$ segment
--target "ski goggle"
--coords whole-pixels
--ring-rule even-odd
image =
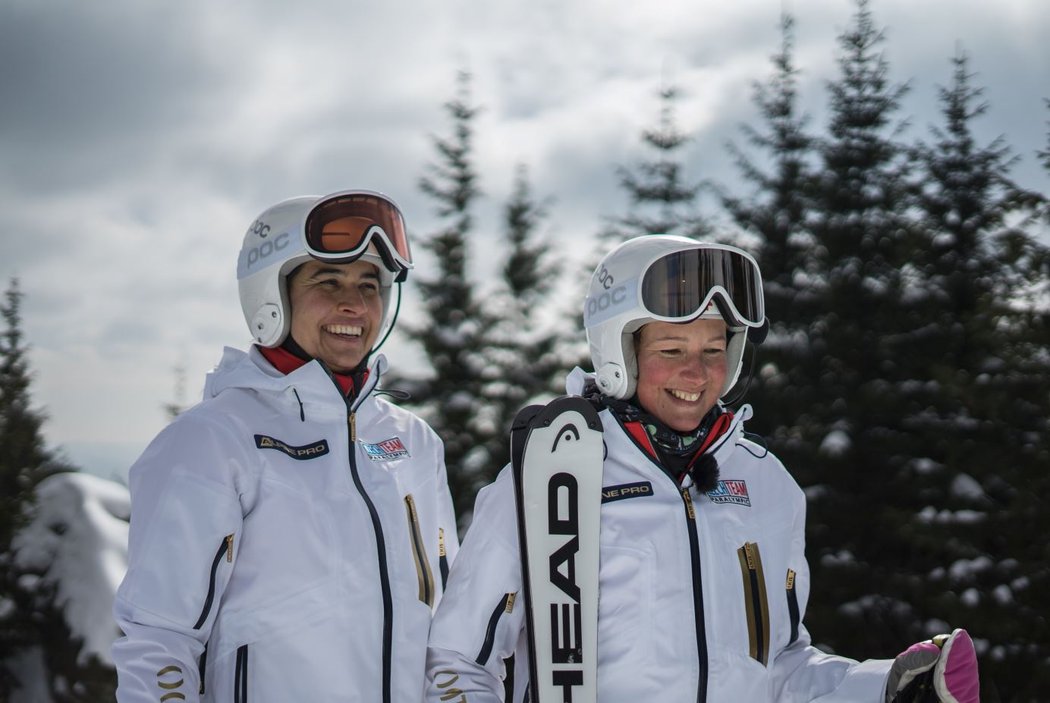
[[[376,247],[388,269],[405,271],[413,266],[404,220],[400,211],[394,203],[380,194],[366,191],[355,191],[334,195],[315,206],[308,215],[305,222],[306,250],[316,259],[338,263],[352,262],[365,253],[371,243],[382,244]]]
[[[704,311],[713,303],[727,322],[752,327],[760,327],[765,320],[762,281],[758,265],[750,255],[738,249],[721,246],[709,247],[671,253],[658,258],[647,267],[640,283],[639,301],[644,309],[655,318],[667,321],[692,319]]]

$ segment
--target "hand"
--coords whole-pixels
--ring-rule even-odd
[[[887,680],[886,703],[979,703],[978,665],[972,641],[966,630],[956,629],[949,635],[939,635],[930,640],[914,644],[895,658]]]

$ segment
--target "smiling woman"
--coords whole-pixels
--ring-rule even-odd
[[[554,679],[566,692],[593,688],[565,664],[596,662],[596,696],[584,699],[613,703],[644,700],[675,701],[914,701],[915,690],[898,696],[898,688],[915,679],[953,691],[957,702],[976,703],[976,659],[966,631],[957,630],[941,644],[922,643],[894,660],[855,660],[826,654],[813,646],[804,623],[811,582],[804,549],[806,498],[797,483],[759,437],[745,432],[750,406],[733,411],[725,400],[739,378],[745,342],[761,343],[766,327],[762,279],[757,263],[742,249],[675,236],[645,234],[610,250],[595,270],[583,308],[594,374],[575,369],[565,388],[600,420],[602,440],[591,453],[599,468],[559,465],[545,446],[542,461],[557,467],[560,485],[576,485],[576,478],[600,476],[600,507],[588,510],[568,497],[538,503],[543,522],[572,539],[540,565],[553,571],[562,553],[578,555],[577,569],[567,569],[575,604],[597,595],[597,623],[545,604],[531,612],[524,574],[531,573],[536,562],[519,560],[520,546],[534,544],[537,533],[517,528],[523,491],[509,469],[478,494],[473,521],[429,634],[427,701],[438,703],[470,690],[473,701],[500,701],[508,658],[515,657],[513,702],[520,703],[539,674],[537,646],[529,647],[528,627],[542,617],[567,634],[557,638]],[[590,558],[599,561],[597,587],[573,580]],[[582,538],[585,522],[601,536]],[[559,525],[566,504],[571,530]],[[519,608],[510,597],[522,591],[527,595]]]
[[[423,685],[423,659],[432,610],[442,597],[447,569],[459,547],[440,438],[419,417],[380,398],[377,389],[388,364],[376,351],[383,330],[394,323],[389,300],[412,266],[401,210],[388,197],[372,191],[347,191],[325,196],[294,197],[265,210],[246,230],[237,269],[243,313],[256,342],[247,352],[227,348],[218,367],[207,377],[204,401],[180,414],[153,442],[130,470],[131,510],[127,575],[118,590],[114,612],[124,636],[113,647],[120,703],[155,701],[158,693],[185,700],[251,701],[323,700],[334,696],[385,703],[417,700]]]

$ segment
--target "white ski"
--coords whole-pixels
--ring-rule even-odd
[[[519,413],[512,428],[511,451],[515,482],[529,648],[531,703],[595,703],[597,696],[596,678],[599,548],[599,535],[604,447],[601,423],[594,408],[580,396],[562,396],[543,406],[530,406]]]

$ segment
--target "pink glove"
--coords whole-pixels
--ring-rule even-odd
[[[977,659],[971,638],[964,629],[956,629],[949,635],[939,635],[930,640],[914,644],[895,658],[887,680],[886,703],[923,703],[927,701],[945,703],[979,703],[979,687]]]

